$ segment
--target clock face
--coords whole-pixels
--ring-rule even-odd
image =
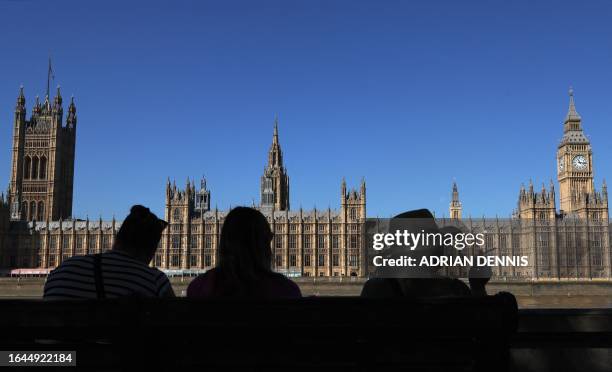
[[[561,172],[564,170],[565,164],[565,159],[563,158],[559,158],[558,163],[558,171]]]
[[[572,164],[575,170],[585,170],[587,167],[587,162],[584,156],[582,155],[578,155],[573,158]]]

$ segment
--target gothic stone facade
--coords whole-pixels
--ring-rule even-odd
[[[531,265],[527,267],[495,267],[493,272],[497,277],[507,279],[522,279],[527,278],[550,279],[608,279],[612,277],[612,259],[610,247],[611,235],[609,219],[607,186],[604,180],[601,193],[594,186],[594,169],[592,149],[590,142],[583,132],[581,118],[576,110],[573,93],[570,88],[570,100],[568,112],[563,125],[564,134],[557,148],[557,175],[560,188],[560,211],[556,209],[556,193],[552,180],[548,189],[543,185],[541,191],[535,191],[531,181],[527,189],[522,185],[519,193],[518,208],[511,219],[475,220],[470,219],[462,221],[465,229],[477,233],[485,233],[485,251],[492,255],[527,256]],[[453,184],[452,202],[449,207],[451,219],[461,215],[461,205],[456,184]],[[477,253],[467,251],[468,256]]]
[[[593,158],[590,143],[582,131],[581,119],[575,110],[573,93],[570,98],[570,108],[564,124],[564,136],[557,149],[558,179],[560,186],[560,211],[556,209],[556,193],[553,185],[537,193],[531,184],[520,189],[518,209],[512,218],[504,220],[462,218],[462,206],[457,185],[453,185],[450,216],[467,230],[485,233],[485,249],[492,255],[527,255],[531,264],[527,267],[493,268],[495,277],[509,280],[564,279],[609,280],[611,276],[610,227],[608,217],[608,198],[605,182],[600,193],[593,185]],[[62,126],[61,96],[56,97],[52,106],[46,98],[43,105],[36,104],[30,121],[25,121],[25,99],[20,91],[15,116],[12,176],[8,194],[0,196],[0,268],[53,268],[69,256],[106,251],[112,246],[121,221],[83,220],[70,219],[72,196],[72,165],[74,161],[74,134],[76,126],[76,109],[73,101],[70,105],[66,125]],[[358,190],[348,190],[343,180],[341,185],[340,208],[336,210],[289,210],[289,179],[283,160],[278,134],[278,126],[275,122],[272,144],[261,180],[261,202],[258,207],[268,219],[275,233],[273,247],[275,270],[291,276],[362,276],[367,274],[365,251],[361,234],[366,216],[366,188],[363,180]],[[214,266],[217,259],[217,243],[226,212],[210,208],[211,194],[203,180],[198,184],[189,180],[182,190],[169,181],[166,186],[165,219],[170,223],[164,234],[153,264],[168,271],[200,272]],[[455,274],[465,278],[468,273],[457,268]]]
[[[361,182],[360,190],[347,191],[346,182],[342,180],[340,196],[340,210],[299,210],[293,211],[289,209],[289,178],[283,163],[283,155],[279,140],[278,125],[275,121],[272,143],[268,153],[268,161],[261,178],[261,203],[258,208],[267,218],[274,233],[274,239],[272,243],[274,269],[290,276],[363,276],[365,272],[364,252],[362,238],[362,229],[366,216],[366,181]],[[156,266],[167,269],[198,270],[216,266],[218,239],[227,211],[210,210],[210,193],[203,178],[198,189],[194,182],[187,180],[185,188],[180,189],[169,181],[166,186],[166,196],[165,219],[170,223],[163,236],[161,246],[154,260]]]

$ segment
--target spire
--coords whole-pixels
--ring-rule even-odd
[[[48,98],[50,95],[50,86],[51,80],[55,78],[53,69],[52,68],[51,58],[49,55],[48,64],[48,71],[47,84],[46,97]]]
[[[56,95],[54,101],[57,105],[61,106],[62,102],[61,89],[60,85],[57,85],[57,90]]]
[[[273,144],[278,144],[278,115],[275,116],[273,135]]]
[[[565,122],[572,121],[580,121],[581,119],[580,115],[577,112],[575,107],[574,96],[574,91],[572,87],[570,87],[569,90],[569,106],[567,115],[565,119]]]
[[[454,180],[452,190],[452,200],[453,202],[457,202],[459,201],[458,190],[457,184]]]
[[[22,85],[20,85],[20,89],[18,98],[17,99],[17,108],[25,108],[25,103],[24,86]]]

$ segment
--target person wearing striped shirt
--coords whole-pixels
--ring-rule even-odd
[[[71,257],[63,262],[49,274],[45,283],[43,299],[96,299],[127,297],[175,297],[174,292],[166,275],[161,271],[149,265],[154,255],[161,237],[162,232],[168,223],[160,219],[147,208],[140,205],[136,205],[131,208],[130,213],[123,222],[117,234],[112,250],[99,254]]]

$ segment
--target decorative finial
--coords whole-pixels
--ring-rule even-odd
[[[573,87],[570,85],[569,90],[569,96],[572,97],[573,97],[574,93]]]

